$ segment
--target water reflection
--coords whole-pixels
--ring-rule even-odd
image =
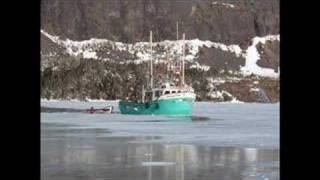
[[[163,116],[165,118],[163,119],[149,120],[145,120],[141,122],[161,122],[178,123],[187,123],[198,122],[202,122],[212,120],[217,120],[219,119],[208,118],[210,117],[194,116]],[[132,120],[129,121],[132,122]]]
[[[180,117],[169,117],[171,118],[170,120],[172,123],[172,120],[181,121],[191,122],[206,121],[213,120],[213,119],[208,117],[202,116],[182,116]]]
[[[59,136],[54,136],[54,132],[50,131],[51,134],[47,134],[44,127],[41,140],[41,173],[42,179],[50,180],[69,179],[129,179],[144,179],[153,180],[168,179],[183,180],[196,179],[200,180],[211,179],[245,179],[279,179],[279,150],[263,150],[251,148],[235,148],[213,147],[198,146],[178,144],[151,144],[149,140],[155,137],[141,137],[143,138],[129,137],[97,138],[96,134],[101,132],[87,132],[86,136],[68,136],[69,131],[63,132],[59,131]],[[147,143],[140,143],[145,141]]]

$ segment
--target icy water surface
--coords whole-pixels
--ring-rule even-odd
[[[264,180],[279,179],[279,104],[234,104],[196,103],[192,118],[153,116],[132,116],[119,114],[116,102],[107,102],[115,107],[115,114],[87,114],[84,110],[91,107],[102,108],[107,103],[77,102],[42,102],[42,106],[52,110],[41,113],[41,179],[55,180],[88,179],[124,179],[151,179],[155,180],[166,179],[184,180],[195,179],[222,179],[226,180],[237,179],[247,180],[252,179],[259,179]]]

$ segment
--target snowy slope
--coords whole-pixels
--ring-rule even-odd
[[[241,49],[240,46],[235,44],[231,45],[227,45],[217,42],[198,40],[200,39],[185,40],[186,46],[186,61],[192,62],[191,68],[200,69],[207,72],[211,66],[201,65],[197,60],[199,57],[199,52],[201,48],[212,48],[231,53],[236,57],[241,57],[245,59],[245,65],[239,68],[239,71],[242,75],[247,76],[252,74],[265,77],[278,78],[279,76],[279,70],[277,74],[273,69],[260,67],[256,62],[261,58],[256,46],[259,42],[263,44],[267,41],[280,41],[280,35],[270,35],[262,37],[254,37],[252,40],[252,44],[246,49]],[[130,53],[131,57],[125,61],[127,62],[133,62],[138,64],[150,60],[150,46],[148,42],[139,42],[132,44],[112,41],[105,39],[97,39],[93,38],[89,40],[81,41],[74,41],[69,39],[63,40],[56,36],[52,35],[41,29],[41,33],[57,44],[65,48],[67,53],[72,56],[79,56],[86,59],[97,59],[107,61],[115,61],[111,58],[101,57],[97,55],[97,52],[102,51],[101,50],[108,54],[112,54],[114,51]],[[175,57],[178,54],[182,53],[183,40],[179,40],[175,41],[169,40],[158,42],[153,43],[154,48],[152,53],[156,62],[161,62],[169,58]]]
[[[83,58],[102,59],[96,56],[96,51],[103,46],[111,46],[113,50],[126,51],[132,54],[136,53],[136,57],[135,61],[146,61],[150,59],[149,42],[139,42],[134,44],[130,44],[119,42],[112,41],[104,39],[97,39],[93,38],[89,40],[81,41],[74,41],[67,39],[62,41],[58,36],[54,36],[49,34],[43,30],[41,30],[41,33],[46,36],[54,42],[66,48],[67,49],[67,53],[73,56],[77,56],[82,55]],[[227,51],[233,53],[238,57],[243,56],[241,48],[237,45],[227,45],[220,43],[208,41],[204,41],[197,39],[191,40],[185,40],[187,52],[186,55],[186,61],[193,61],[196,57],[201,47],[215,48],[223,51]],[[161,48],[159,49],[155,48],[155,57],[159,59],[164,59],[167,53],[172,56],[176,54],[181,54],[182,50],[183,40],[174,41],[167,40],[159,42],[154,42],[152,46]],[[165,50],[161,52],[160,49]]]
[[[252,43],[252,45],[247,48],[245,57],[246,61],[245,66],[241,68],[241,72],[242,71],[244,75],[256,74],[257,75],[268,77],[272,77],[276,78],[279,77],[279,73],[274,73],[276,72],[272,69],[267,68],[263,68],[257,65],[257,61],[260,59],[260,55],[258,52],[256,45],[259,43],[266,44],[264,43],[268,40],[276,40],[280,41],[280,35],[268,35],[270,36],[261,37],[257,37],[253,38]]]

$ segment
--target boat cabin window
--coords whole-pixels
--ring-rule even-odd
[[[170,91],[165,91],[164,94],[170,94]]]
[[[176,91],[172,91],[171,93],[176,93]]]
[[[178,90],[178,93],[181,93],[181,90]]]
[[[157,97],[157,98],[161,96],[162,95],[162,91],[160,90],[156,91],[155,92],[155,97]]]

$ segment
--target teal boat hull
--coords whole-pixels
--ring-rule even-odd
[[[180,116],[191,116],[192,114],[193,107],[194,103],[194,99],[190,98],[179,98],[177,99],[171,99],[159,100],[151,102],[145,103],[141,103],[126,101],[120,101],[119,104],[119,108],[121,113],[123,114],[144,115],[159,115]]]

